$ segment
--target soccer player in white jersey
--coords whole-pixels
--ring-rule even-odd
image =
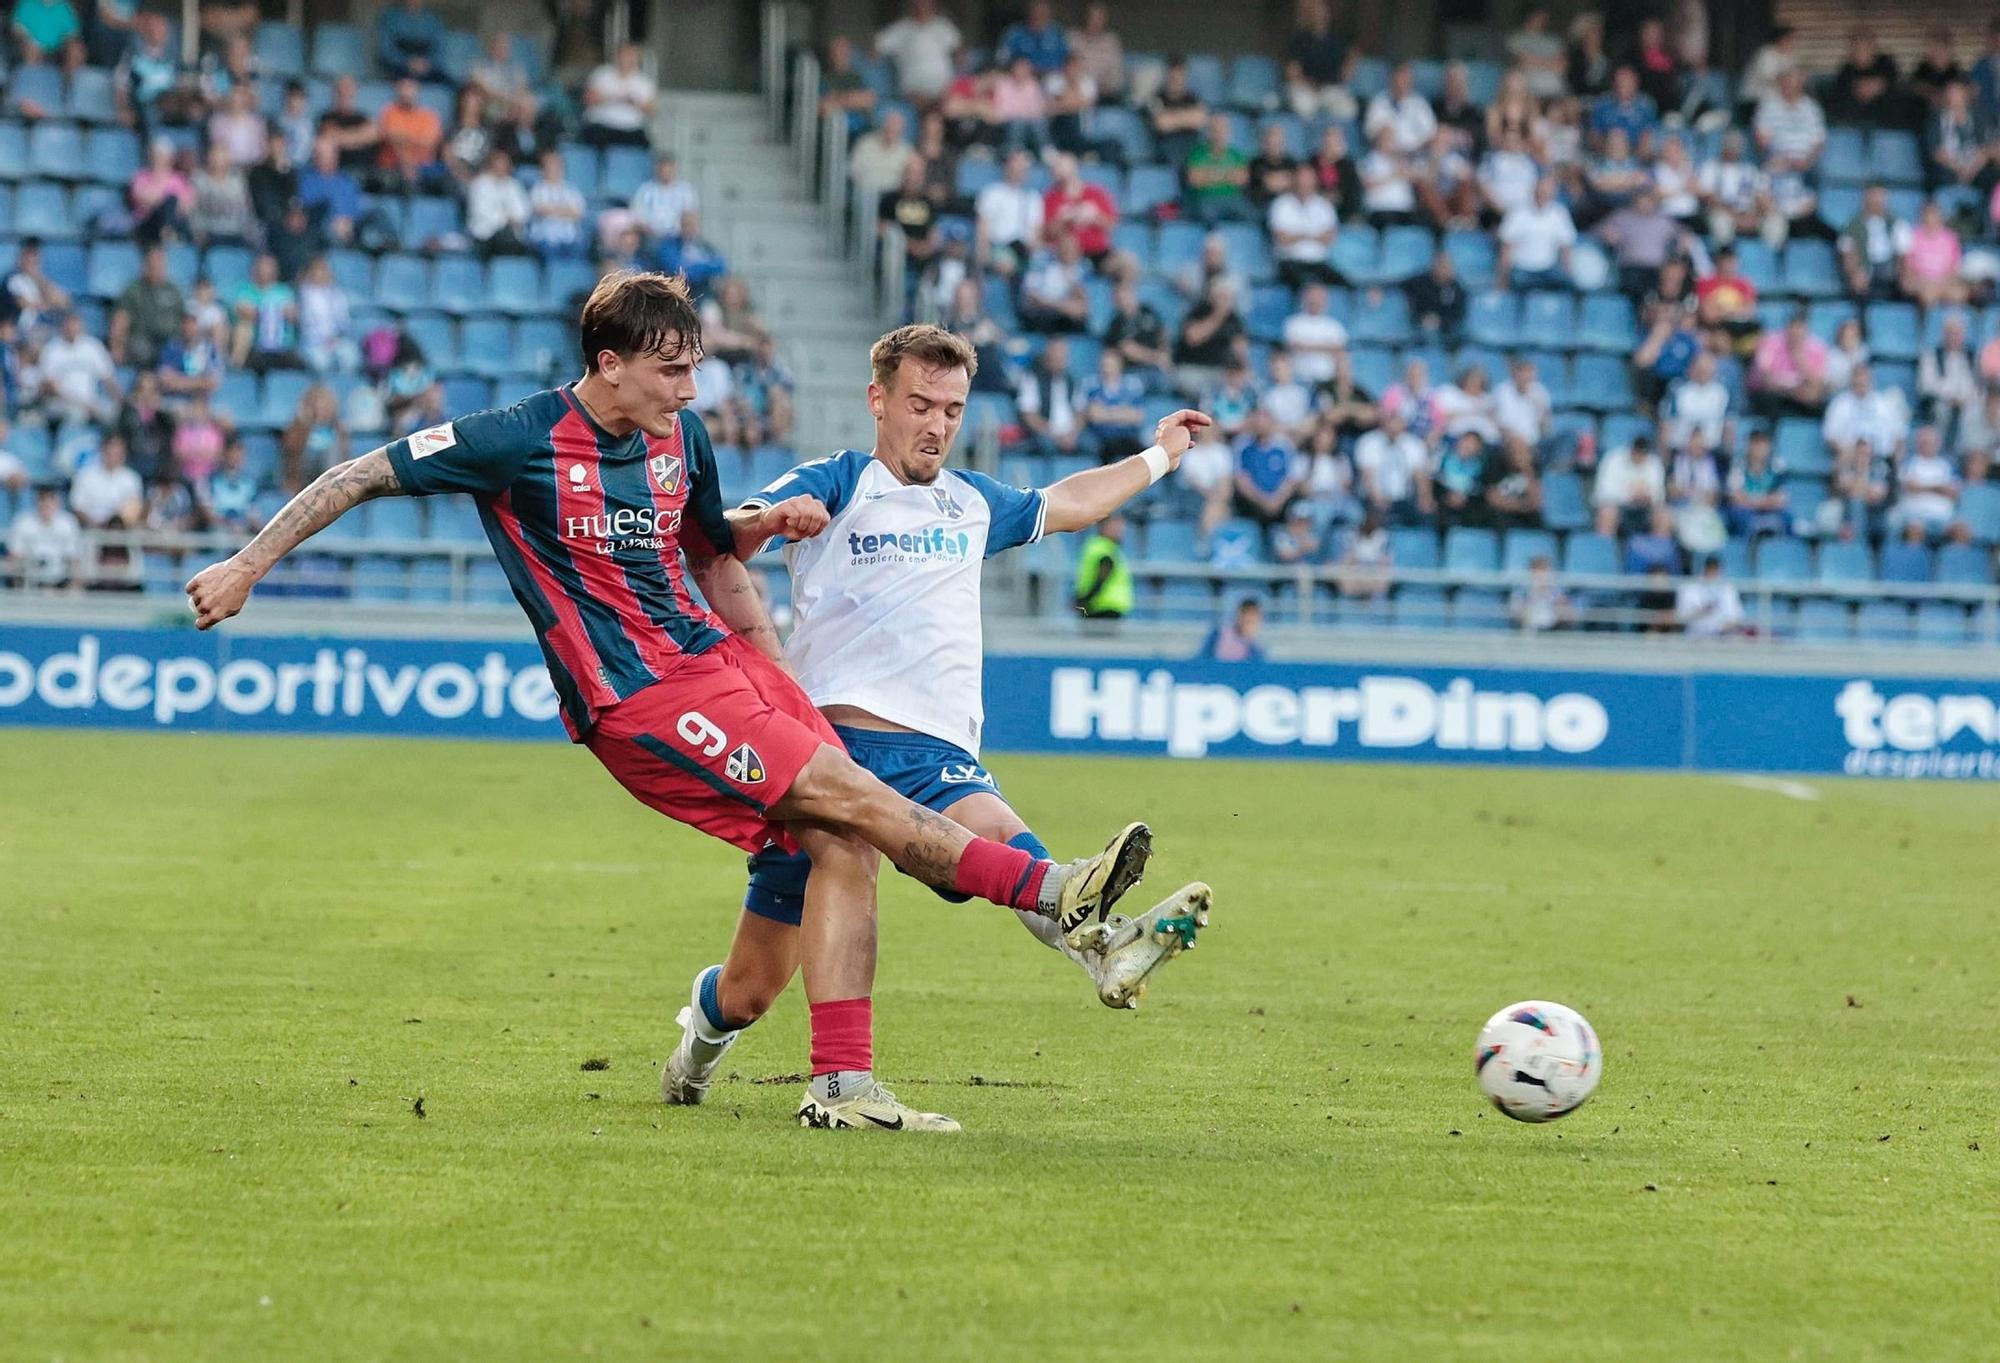
[[[946,468],[977,362],[971,344],[936,326],[914,325],[893,331],[874,345],[868,398],[877,428],[873,452],[847,451],[797,467],[730,515],[748,520],[779,500],[814,498],[826,511],[824,526],[787,546],[796,622],[785,660],[857,762],[910,799],[980,834],[1046,857],[1043,845],[1004,799],[977,755],[983,718],[980,580],[982,559],[1044,536],[1093,526],[1175,468],[1208,416],[1180,410],[1158,422],[1154,447],[1037,490],[1010,487],[980,473]],[[697,974],[690,1006],[679,1015],[684,1037],[663,1072],[662,1093],[669,1103],[700,1103],[724,1054],[786,987],[800,964],[805,881],[833,870],[774,848],[755,855],[743,914],[727,961]],[[1210,889],[1197,881],[1133,920],[1113,914],[1071,933],[1021,914],[1030,933],[1083,966],[1107,1007],[1134,1008],[1152,973],[1188,945],[1207,920]],[[841,1100],[839,1075],[817,1074],[797,1116],[804,1125],[865,1128],[873,1115]],[[872,856],[857,888],[872,898],[875,865]],[[741,541],[738,555],[749,558],[761,546]]]

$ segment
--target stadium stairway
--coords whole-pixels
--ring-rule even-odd
[[[781,357],[796,378],[797,429],[793,443],[805,458],[843,447],[870,448],[873,432],[863,393],[868,379],[867,351],[882,329],[867,289],[825,224],[820,205],[805,194],[787,146],[769,139],[762,102],[754,95],[679,91],[663,98],[661,119],[669,142],[701,196],[704,233],[726,254],[732,270],[748,281],[755,310],[780,339]]]

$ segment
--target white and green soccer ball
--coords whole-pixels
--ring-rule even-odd
[[[1481,1030],[1474,1054],[1479,1085],[1497,1109],[1514,1120],[1539,1123],[1565,1116],[1583,1104],[1596,1088],[1602,1071],[1602,1056],[1596,1033],[1581,1014],[1559,1003],[1533,1000],[1514,1004],[1497,1012]]]

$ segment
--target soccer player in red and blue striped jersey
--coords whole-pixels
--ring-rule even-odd
[[[875,847],[912,876],[938,887],[1051,916],[1069,931],[1100,918],[1142,873],[1151,842],[1144,824],[1128,824],[1099,855],[1060,865],[985,838],[901,797],[847,757],[837,736],[782,666],[776,632],[734,547],[823,530],[827,512],[810,497],[725,514],[707,432],[689,410],[701,348],[698,316],[683,281],[658,274],[616,274],[599,283],[580,317],[584,377],[561,388],[417,432],[321,474],[236,555],[197,574],[187,588],[200,629],[239,613],[255,584],[288,552],[359,503],[386,495],[472,494],[493,547],[539,638],[568,729],[636,798],[667,815],[753,853],[773,844],[812,856],[801,942],[815,1076],[878,1129],[957,1130],[956,1122],[900,1104],[872,1077],[872,990],[876,947],[872,897],[843,892],[855,879],[839,872]],[[694,600],[690,577],[711,608]]]

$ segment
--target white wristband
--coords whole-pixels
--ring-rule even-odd
[[[1141,452],[1138,456],[1147,466],[1149,478],[1149,486],[1156,484],[1170,471],[1170,460],[1166,452],[1157,444]]]

